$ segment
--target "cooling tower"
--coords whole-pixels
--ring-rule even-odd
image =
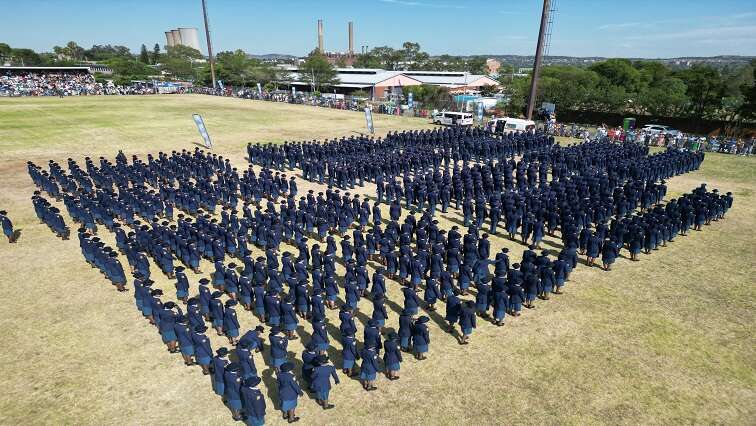
[[[181,44],[195,49],[200,51],[200,45],[197,28],[178,28],[181,40]]]
[[[180,32],[176,29],[172,30],[171,29],[172,36],[173,34],[174,46],[183,44]]]
[[[165,32],[166,42],[166,46],[169,47],[173,47],[175,44],[175,40],[174,40],[172,31],[167,31]]]

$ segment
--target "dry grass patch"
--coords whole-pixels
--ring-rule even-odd
[[[507,424],[664,424],[697,423],[752,424],[756,414],[756,342],[754,338],[756,255],[754,179],[756,160],[711,153],[700,171],[670,180],[670,196],[688,192],[702,182],[735,194],[735,205],[726,218],[633,263],[621,257],[610,272],[579,266],[563,294],[516,318],[507,317],[504,328],[481,321],[469,345],[462,347],[432,321],[430,360],[420,363],[406,356],[399,381],[378,380],[379,391],[365,393],[357,382],[346,378],[331,392],[336,408],[326,413],[307,397],[301,399],[299,412],[306,424]],[[144,322],[134,307],[132,293],[119,294],[82,259],[76,240],[61,241],[35,219],[29,198],[34,188],[24,169],[27,158],[43,165],[49,157],[63,162],[69,155],[81,161],[86,154],[113,157],[120,148],[128,155],[187,148],[198,139],[190,113],[203,112],[218,152],[244,167],[244,147],[248,141],[283,141],[342,136],[365,129],[363,114],[298,106],[200,96],[166,97],[103,97],[0,100],[0,204],[23,232],[18,245],[0,244],[0,286],[5,296],[3,323],[5,350],[1,352],[3,398],[0,402],[0,424],[230,424],[230,415],[197,368],[186,368],[178,356],[168,354],[155,329]],[[427,121],[375,115],[378,130],[428,127]],[[492,238],[492,251],[507,246],[518,260],[523,246],[502,238]],[[282,422],[271,401],[275,389],[262,387],[268,399],[268,424]],[[173,300],[173,282],[157,274],[156,284]],[[402,298],[395,282],[388,280],[388,299],[401,305]],[[267,385],[274,379],[258,354],[255,361]],[[257,325],[256,318],[239,310],[243,330]],[[396,305],[390,304],[387,327],[397,327]],[[290,350],[300,358],[302,339],[290,343]],[[441,215],[442,226],[449,228],[454,215]],[[228,343],[209,332],[215,348]],[[363,299],[359,309],[369,316],[371,304]],[[338,325],[336,313],[329,311],[329,322]],[[206,275],[213,269],[208,262],[202,263]],[[339,344],[330,354],[338,360]],[[372,184],[362,191],[373,195]],[[198,277],[190,273],[193,289]],[[301,184],[300,191],[317,186]]]

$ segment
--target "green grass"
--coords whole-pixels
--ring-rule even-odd
[[[735,204],[725,221],[719,221],[633,263],[620,258],[611,273],[579,266],[562,296],[554,297],[499,328],[481,320],[470,345],[462,346],[432,322],[430,360],[419,363],[406,357],[399,382],[378,379],[379,391],[365,393],[357,382],[345,378],[331,393],[337,408],[326,413],[308,398],[301,398],[299,412],[306,424],[551,424],[753,424],[756,414],[756,289],[755,175],[756,159],[709,153],[700,171],[672,179],[668,184],[672,197],[689,191],[701,183],[735,193]],[[364,132],[364,114],[308,107],[199,96],[24,99],[0,99],[0,208],[6,209],[23,234],[18,245],[0,244],[0,287],[4,296],[3,310],[4,350],[0,352],[2,398],[0,402],[0,424],[230,424],[229,414],[198,370],[185,368],[179,358],[166,352],[156,332],[137,315],[131,294],[119,294],[83,261],[75,240],[61,241],[35,220],[29,197],[34,189],[25,171],[26,159],[38,162],[105,155],[111,159],[120,148],[128,155],[194,147],[200,141],[190,113],[203,113],[217,151],[243,167],[246,142],[318,139]],[[427,121],[375,115],[377,130],[428,127]],[[507,246],[518,260],[522,246],[494,237],[492,251]],[[268,424],[281,423],[264,386],[268,402]],[[172,299],[172,282],[159,276],[156,284]],[[240,320],[244,329],[257,325],[256,320],[240,310]],[[396,283],[389,281],[389,300],[402,301]],[[258,355],[255,360],[267,383],[274,379]],[[289,347],[299,358],[302,340],[296,340]],[[397,315],[392,311],[387,326],[396,327]],[[452,215],[441,215],[442,226],[449,226]],[[361,311],[370,314],[369,302],[361,301]],[[213,335],[214,348],[227,343]],[[303,183],[300,190],[323,188]],[[329,322],[339,324],[335,314],[329,313]]]

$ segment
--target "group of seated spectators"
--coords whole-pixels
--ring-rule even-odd
[[[85,72],[14,72],[6,71],[0,78],[0,94],[6,96],[69,96],[101,94],[103,90],[102,85],[96,82],[93,76]]]
[[[100,83],[95,80],[94,76],[85,71],[78,70],[50,71],[5,70],[0,72],[0,96],[74,96],[97,95],[142,95],[155,93],[154,87],[144,82],[134,82],[128,85],[116,85],[111,82]]]

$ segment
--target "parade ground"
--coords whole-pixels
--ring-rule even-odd
[[[502,328],[481,319],[468,346],[441,328],[444,311],[429,314],[432,345],[426,361],[419,362],[406,354],[399,380],[390,382],[379,375],[376,392],[365,392],[357,381],[343,376],[330,394],[334,409],[324,412],[310,396],[300,398],[298,411],[304,424],[667,424],[754,424],[756,413],[756,158],[707,153],[700,170],[670,179],[667,197],[676,197],[706,183],[707,188],[733,192],[734,204],[725,217],[631,263],[625,250],[610,272],[581,265],[573,272],[563,294],[541,302],[518,318],[508,316]],[[197,95],[0,98],[0,205],[22,232],[18,244],[0,243],[0,287],[3,298],[2,330],[0,424],[232,424],[230,415],[198,367],[186,367],[179,356],[168,353],[156,330],[136,311],[132,292],[120,293],[83,259],[76,236],[76,225],[64,214],[73,236],[63,241],[36,219],[30,198],[35,189],[25,167],[28,160],[44,168],[51,158],[65,166],[69,156],[83,166],[85,156],[113,159],[120,149],[128,157],[203,147],[191,114],[202,113],[216,152],[244,171],[247,143],[317,140],[365,133],[365,114],[317,107]],[[373,114],[377,135],[393,130],[433,128],[428,120]],[[283,424],[275,400],[275,376],[256,354],[268,407],[267,424]],[[396,282],[388,279],[389,328],[396,328],[401,293]],[[525,246],[499,235],[492,238],[492,253],[508,246],[512,258],[519,259]],[[174,280],[155,272],[155,287],[164,289],[167,300],[175,300]],[[251,313],[238,309],[242,332],[259,325]],[[442,229],[460,223],[458,213],[438,214]],[[326,189],[301,179],[298,171],[291,171],[298,179],[300,192]],[[366,322],[371,303],[362,299],[356,320]],[[227,340],[208,332],[214,347],[229,346]],[[303,338],[290,342],[289,351],[301,355]],[[371,184],[354,192],[375,196],[375,187]],[[329,324],[338,324],[337,311],[328,311]],[[203,260],[203,274],[208,277],[213,265]],[[310,326],[302,320],[300,334],[309,335]],[[193,294],[199,276],[190,273]],[[103,226],[102,233],[112,245],[113,237]],[[549,236],[543,245],[548,249],[556,241]],[[341,350],[334,337],[331,345]]]

